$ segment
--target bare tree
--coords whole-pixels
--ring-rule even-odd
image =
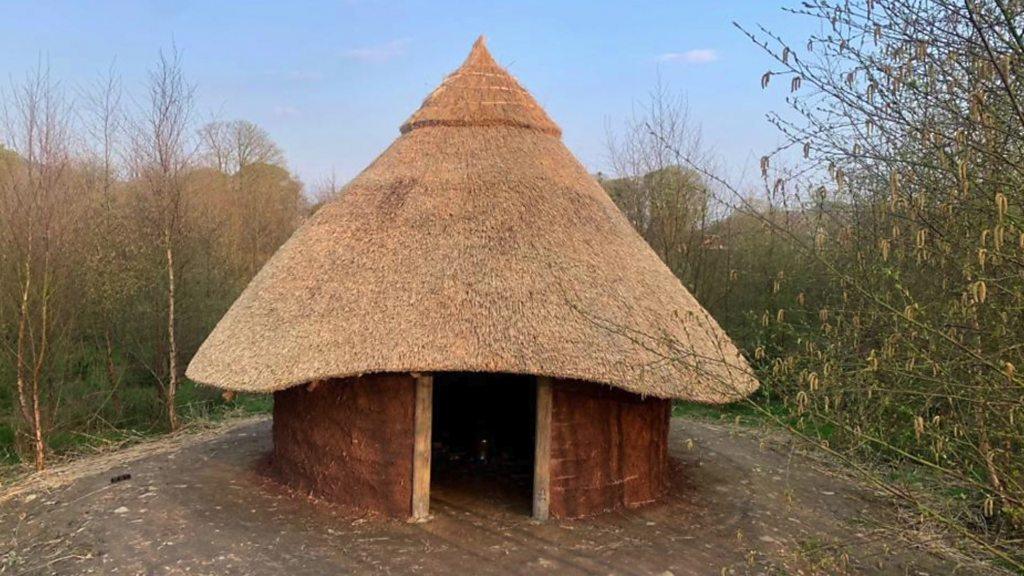
[[[281,151],[263,128],[249,121],[236,120],[228,122],[211,122],[202,127],[199,132],[206,164],[228,177],[230,210],[221,231],[222,236],[230,247],[228,251],[229,260],[237,266],[235,277],[242,279],[250,279],[296,226],[301,208],[301,184],[287,172]]]
[[[312,187],[312,201],[314,210],[325,203],[335,199],[343,193],[344,186],[338,178],[336,173],[333,169],[329,176],[324,177],[316,181]]]
[[[147,95],[140,117],[135,120],[132,131],[132,149],[129,159],[130,168],[143,196],[149,224],[157,233],[162,245],[166,289],[167,381],[158,380],[166,407],[167,418],[171,428],[176,430],[179,424],[175,403],[179,380],[178,348],[176,324],[176,253],[182,232],[186,180],[194,159],[192,116],[193,112],[194,87],[187,82],[183,74],[179,53],[175,50],[169,58],[161,52],[156,68],[150,72]]]
[[[659,79],[648,99],[627,122],[623,134],[618,135],[609,129],[607,143],[608,153],[616,178],[603,181],[605,187],[638,231],[672,270],[695,292],[699,292],[703,279],[703,267],[708,250],[716,247],[712,238],[709,244],[708,229],[713,201],[710,183],[698,172],[679,164],[678,150],[710,170],[711,156],[703,144],[700,127],[691,120],[685,99],[671,93]]]
[[[259,126],[243,121],[225,123],[200,133],[192,121],[193,88],[184,79],[177,53],[160,58],[138,100],[128,100],[113,69],[68,98],[42,66],[6,91],[0,86],[0,387],[0,396],[11,398],[1,416],[16,425],[13,447],[0,444],[2,453],[12,448],[41,469],[53,459],[49,438],[65,433],[96,440],[136,426],[150,428],[154,418],[149,397],[124,394],[133,384],[155,387],[159,418],[178,428],[183,364],[259,267],[292,232],[308,211],[300,181],[287,171],[279,149]]]
[[[13,86],[8,107],[4,111],[7,146],[14,153],[5,153],[0,171],[0,245],[8,258],[4,263],[15,267],[13,289],[4,292],[15,300],[15,326],[12,346],[5,347],[15,369],[15,394],[20,414],[31,438],[36,470],[42,470],[46,464],[47,446],[46,442],[47,426],[44,405],[48,391],[56,385],[57,377],[53,370],[53,349],[61,333],[58,296],[61,286],[60,258],[68,225],[69,204],[73,199],[71,188],[70,111],[64,93],[50,77],[48,69],[40,66],[19,85]]]
[[[235,174],[254,164],[266,164],[284,167],[284,158],[279,148],[263,128],[247,120],[236,120],[225,122],[215,121],[204,125],[199,132],[208,164],[226,174]]]
[[[120,378],[114,357],[116,323],[115,312],[125,293],[126,268],[132,260],[125,250],[125,223],[115,190],[121,175],[121,142],[124,136],[126,118],[123,111],[121,82],[112,65],[105,75],[82,92],[82,123],[89,152],[89,164],[85,172],[86,193],[90,196],[90,209],[93,225],[87,244],[88,255],[84,265],[91,278],[88,287],[92,292],[90,301],[102,334],[106,373],[116,414],[121,415]]]

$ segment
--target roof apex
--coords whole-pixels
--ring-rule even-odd
[[[486,46],[486,38],[481,35],[474,43],[469,54],[461,66],[449,75],[423,102],[421,106],[401,127],[402,134],[423,126],[458,126],[462,127],[503,125],[535,130],[560,137],[561,131],[531,95],[502,67],[495,61]]]
[[[470,52],[463,64],[459,67],[462,69],[476,67],[497,67],[498,65],[491,54],[486,45],[486,36],[480,35],[473,44]]]

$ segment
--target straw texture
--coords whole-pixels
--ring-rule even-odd
[[[481,39],[468,58],[402,127],[402,135],[348,186],[340,198],[324,206],[299,229],[257,275],[201,347],[186,372],[192,380],[228,389],[270,392],[318,379],[384,372],[477,371],[537,374],[603,383],[644,395],[716,403],[742,398],[758,387],[745,361],[721,329],[642,240],[599,185],[560,141],[558,128],[509,74],[492,60]]]
[[[480,37],[474,44],[469,56],[460,68],[448,76],[441,85],[426,98],[419,109],[400,127],[403,134],[422,126],[510,126],[528,128],[556,136],[561,136],[561,130],[531,96],[515,79],[496,63],[486,48],[484,38]]]

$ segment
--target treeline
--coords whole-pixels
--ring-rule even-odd
[[[6,460],[32,461],[41,470],[51,454],[80,444],[179,427],[182,419],[205,413],[218,399],[215,392],[183,382],[184,364],[262,264],[293,231],[309,211],[301,182],[288,171],[283,154],[263,129],[245,120],[199,123],[194,101],[195,88],[185,78],[177,55],[159,58],[144,85],[129,93],[113,74],[88,87],[63,87],[43,67],[12,84],[3,96],[3,145],[0,149],[0,451]]]
[[[787,39],[764,29],[744,32],[775,61],[760,80],[762,88],[788,91],[791,108],[770,116],[785,142],[762,160],[760,189],[740,188],[709,166],[684,115],[657,90],[650,105],[611,150],[622,177],[604,182],[634,224],[744,348],[764,386],[754,400],[758,409],[816,442],[893,494],[920,523],[940,526],[1020,571],[1024,566],[1024,375],[1024,152],[1024,3],[1013,0],[977,0],[965,3],[940,0],[810,0],[791,11],[821,31],[809,38]]]

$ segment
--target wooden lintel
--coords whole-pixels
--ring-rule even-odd
[[[433,379],[431,375],[415,374],[415,404],[414,441],[412,495],[412,521],[421,522],[429,519],[430,487],[432,420],[432,405]]]
[[[549,515],[550,491],[550,464],[552,404],[551,379],[547,377],[538,377],[536,391],[536,424],[535,447],[533,493],[533,517],[537,520],[543,521],[548,519]]]

